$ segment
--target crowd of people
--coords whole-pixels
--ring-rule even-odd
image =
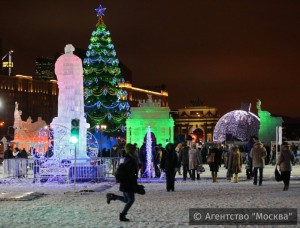
[[[4,152],[4,159],[21,158],[27,159],[28,158],[28,154],[26,150],[25,149],[24,147],[21,151],[18,147],[15,147],[12,151],[12,149],[9,145],[6,150]]]
[[[213,183],[218,183],[218,175],[219,169],[223,164],[227,171],[226,177],[233,183],[239,183],[239,175],[242,171],[243,164],[245,166],[247,179],[253,180],[253,184],[261,186],[263,181],[263,171],[266,164],[281,165],[277,163],[271,162],[275,153],[269,150],[256,136],[252,136],[246,144],[242,147],[240,145],[230,144],[225,146],[220,143],[191,143],[183,142],[176,145],[169,143],[164,147],[160,144],[153,143],[151,149],[151,170],[150,177],[147,171],[147,153],[146,142],[139,148],[134,144],[137,150],[138,171],[137,176],[141,178],[166,178],[167,182],[167,191],[174,191],[174,187],[173,183],[175,179],[176,174],[182,175],[184,182],[189,178],[191,181],[200,180],[201,173],[205,171],[203,164],[208,164]],[[124,146],[122,147],[115,145],[108,153],[107,157],[111,157],[112,169],[113,175],[120,163],[120,159],[126,157]],[[295,160],[295,146],[293,144],[288,147],[291,152],[291,159],[293,165]],[[281,147],[281,152],[285,147],[284,142]],[[285,173],[286,168],[282,168]],[[288,186],[288,181],[285,185]]]
[[[244,151],[240,151],[240,146],[233,144],[226,147],[222,144],[214,143],[207,144],[197,143],[189,143],[185,142],[177,144],[176,146],[172,143],[167,143],[165,147],[160,144],[152,144],[151,151],[151,172],[149,178],[166,178],[166,191],[175,191],[175,178],[177,173],[183,176],[183,181],[186,181],[188,177],[193,181],[201,179],[201,173],[204,172],[203,164],[208,164],[213,183],[218,183],[218,172],[223,163],[227,171],[226,177],[233,183],[239,183],[239,175],[242,171],[243,164],[245,164],[247,179],[253,180],[253,184],[261,186],[263,183],[263,172],[268,156],[268,149],[261,143],[257,137],[252,136],[245,146]],[[122,147],[115,144],[107,155],[111,160],[113,174],[116,174],[121,160],[123,158],[123,162],[126,167],[126,176],[125,180],[120,182],[120,191],[123,192],[123,196],[111,193],[107,193],[107,203],[117,200],[124,202],[125,204],[124,208],[120,214],[119,221],[130,221],[126,216],[135,200],[135,193],[138,193],[138,184],[137,179],[140,177],[145,177],[146,170],[149,166],[149,158],[146,143],[139,148],[134,144],[129,143]],[[280,148],[280,152],[275,164],[280,171],[284,185],[283,191],[288,191],[291,173],[295,158],[294,148],[284,141]],[[4,159],[29,158],[25,149],[21,150],[17,147],[12,150],[9,146],[4,154]],[[245,156],[241,153],[244,152]]]
[[[238,175],[242,172],[243,158],[242,154],[238,145],[233,145],[227,150],[220,144],[211,145],[207,148],[201,144],[191,144],[189,147],[186,142],[176,146],[172,143],[168,143],[164,149],[161,145],[153,146],[152,166],[155,167],[157,166],[160,172],[165,172],[166,182],[166,191],[175,191],[175,176],[177,171],[179,174],[182,166],[183,180],[186,181],[188,173],[191,180],[200,180],[201,166],[204,160],[209,166],[213,183],[217,183],[218,172],[223,162],[225,167],[228,171],[227,174],[230,178],[232,183],[238,183]],[[125,170],[127,178],[121,181],[119,190],[123,193],[123,197],[112,193],[107,193],[107,202],[109,205],[111,201],[118,200],[125,203],[124,208],[120,214],[119,221],[130,221],[126,217],[127,213],[135,201],[135,193],[138,193],[138,184],[137,180],[140,172],[142,169],[141,176],[143,173],[143,166],[141,158],[144,156],[143,145],[140,150],[135,145],[128,143],[125,147],[125,159],[124,163],[127,167]],[[247,173],[248,178],[253,180],[253,184],[261,186],[263,181],[263,170],[265,166],[265,160],[267,156],[267,150],[257,137],[251,137],[246,146],[246,153]],[[290,148],[288,144],[284,142],[281,146],[280,153],[276,164],[279,168],[281,173],[284,185],[283,191],[288,191],[292,165],[295,158],[294,153]],[[160,176],[154,167],[154,176]]]

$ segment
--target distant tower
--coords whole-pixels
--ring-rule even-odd
[[[83,71],[82,62],[80,58],[73,54],[75,48],[71,45],[66,45],[64,54],[58,58],[55,64],[55,72],[57,76],[59,89],[58,104],[58,117],[54,118],[51,124],[54,130],[54,155],[63,158],[73,158],[74,154],[74,145],[70,145],[69,138],[70,140],[70,131],[67,136],[63,137],[62,133],[57,128],[58,125],[63,126],[70,130],[71,126],[71,120],[75,118],[80,120],[79,142],[78,146],[77,157],[83,159],[88,158],[86,151],[87,141],[86,143],[87,127],[86,119],[84,117],[83,85]],[[62,152],[61,147],[65,147]]]

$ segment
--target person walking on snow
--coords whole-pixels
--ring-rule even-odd
[[[125,145],[125,149],[126,155],[124,163],[125,165],[124,169],[125,173],[124,172],[125,179],[121,181],[120,180],[120,185],[119,189],[122,193],[123,191],[123,196],[121,196],[111,193],[107,193],[107,203],[110,204],[111,200],[118,200],[124,202],[125,204],[123,211],[120,213],[119,220],[122,221],[129,221],[129,220],[126,216],[129,210],[133,204],[135,200],[135,194],[137,190],[138,164],[137,150],[136,147],[132,144],[129,143]]]
[[[283,191],[287,191],[289,189],[289,185],[292,167],[292,165],[295,159],[294,154],[289,148],[288,143],[284,142],[283,142],[281,146],[280,155],[279,154],[277,165],[278,165],[281,172],[281,174],[283,178],[284,186]]]
[[[252,159],[253,173],[253,184],[256,185],[257,185],[257,181],[258,171],[259,169],[259,186],[263,185],[262,184],[263,178],[263,171],[265,164],[265,158],[267,154],[264,145],[258,140],[257,140],[250,152],[250,158]]]
[[[174,188],[175,182],[175,170],[178,166],[178,159],[177,154],[175,150],[175,147],[173,143],[168,143],[166,146],[166,152],[162,155],[161,166],[162,169],[165,170],[166,174],[166,188],[169,193],[170,190],[173,191],[176,189]]]
[[[235,145],[231,149],[229,157],[228,168],[230,170],[231,176],[231,182],[234,183],[238,183],[238,174],[241,173],[242,169],[242,158],[241,154],[239,150],[239,147]]]

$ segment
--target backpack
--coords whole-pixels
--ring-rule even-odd
[[[128,177],[127,171],[126,162],[119,164],[119,165],[117,169],[115,174],[116,182],[119,183],[126,181],[126,180]]]

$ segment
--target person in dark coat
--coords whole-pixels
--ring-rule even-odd
[[[177,154],[175,150],[175,147],[173,143],[168,143],[166,146],[166,152],[162,154],[161,167],[164,171],[165,169],[166,175],[166,188],[169,193],[170,190],[173,191],[176,189],[174,188],[175,182],[175,169],[178,168],[178,158]]]
[[[128,211],[131,207],[133,204],[135,200],[135,195],[137,188],[138,166],[138,162],[137,151],[136,147],[132,144],[129,143],[125,145],[125,149],[126,155],[124,163],[125,163],[126,171],[126,180],[120,182],[120,185],[119,189],[122,193],[123,191],[123,196],[115,195],[117,194],[107,193],[107,202],[109,205],[111,200],[118,200],[124,202],[125,204],[123,211],[120,214],[120,218],[119,216],[120,221],[130,221],[126,217]]]
[[[23,148],[20,153],[20,158],[23,158],[28,159],[28,155],[25,149],[26,148]]]
[[[188,147],[186,143],[183,143],[183,146],[181,150],[180,149],[179,158],[179,162],[180,160],[183,168],[183,180],[185,181],[187,177],[187,173],[189,173],[190,179],[192,175],[190,170],[189,169],[189,152],[190,148]]]
[[[115,145],[111,148],[110,152],[110,156],[113,168],[112,172],[113,174],[114,176],[116,171],[116,170],[118,163],[119,165],[119,160],[121,156],[120,155],[119,150],[117,145]]]
[[[202,162],[204,164],[206,164],[207,160],[208,149],[207,149],[205,145],[204,144],[201,150]]]
[[[289,148],[288,143],[284,142],[283,142],[281,146],[280,155],[279,155],[277,164],[279,167],[283,178],[284,186],[283,191],[287,191],[289,187],[290,178],[292,167],[292,163],[293,163],[295,159],[294,154]]]
[[[248,180],[252,179],[253,175],[252,168],[253,170],[252,159],[250,156],[251,149],[252,149],[254,144],[255,144],[258,139],[256,136],[251,136],[250,140],[247,143],[245,148],[246,156],[246,161],[248,165],[245,167],[247,167],[246,170],[246,175]]]
[[[210,147],[208,153],[208,157],[210,157],[211,155],[213,161],[209,165],[213,180],[213,183],[217,183],[217,174],[221,165],[222,159],[222,151],[221,151],[216,147]]]
[[[13,153],[10,147],[8,146],[4,153],[4,159],[10,159],[14,158]]]
[[[146,143],[144,142],[141,147],[138,154],[140,170],[140,176],[143,177],[143,175],[146,169],[147,163],[147,158]]]
[[[158,178],[161,176],[161,162],[162,156],[164,153],[164,148],[162,148],[162,144],[158,144],[156,148],[155,146],[155,151],[154,162],[153,162],[155,170],[155,177]]]

